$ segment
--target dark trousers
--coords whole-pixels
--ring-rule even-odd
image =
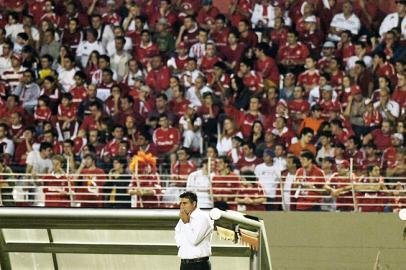
[[[204,261],[200,262],[192,263],[185,264],[181,263],[180,270],[211,270],[211,265],[210,261]]]

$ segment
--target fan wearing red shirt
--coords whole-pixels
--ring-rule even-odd
[[[320,72],[316,69],[316,65],[317,63],[315,58],[311,57],[307,57],[305,61],[305,65],[306,71],[302,72],[298,77],[298,84],[304,87],[306,93],[309,93],[311,89],[319,85],[320,76]]]
[[[58,120],[57,124],[57,128],[61,133],[65,133],[68,130],[70,135],[76,134],[75,131],[76,133],[78,127],[78,123],[76,121],[76,114],[77,110],[76,106],[72,103],[72,95],[69,93],[63,93],[61,102],[58,107],[57,120]],[[73,136],[68,136],[71,137]]]
[[[256,34],[251,30],[250,29],[250,24],[249,20],[241,20],[238,24],[238,29],[240,37],[239,38],[239,42],[245,46],[245,48],[255,48],[258,42],[258,38]]]
[[[342,59],[343,63],[347,64],[348,59],[355,54],[355,47],[352,43],[351,41],[352,37],[352,33],[348,30],[344,30],[340,35],[340,42],[338,42],[337,47],[336,53],[336,57]]]
[[[176,41],[176,45],[180,43],[180,42],[184,42],[186,45],[188,49],[194,44],[198,42],[199,27],[198,26],[193,16],[187,15],[184,19],[183,25],[181,27]]]
[[[97,101],[90,103],[89,108],[91,114],[86,116],[85,117],[80,127],[80,130],[84,130],[87,132],[91,130],[97,130],[100,124],[101,119],[102,117],[102,113],[101,106]]]
[[[199,68],[206,76],[213,74],[214,70],[214,66],[216,63],[221,61],[221,58],[217,56],[217,51],[214,43],[210,42],[206,44],[206,51],[204,55],[200,58],[198,62]]]
[[[177,14],[173,11],[173,7],[171,5],[171,1],[169,0],[160,0],[159,2],[159,6],[156,8],[155,13],[151,16],[149,16],[149,27],[153,29],[154,28],[155,28],[157,24],[160,19],[166,19],[169,25],[174,25],[177,21]]]
[[[340,69],[342,65],[342,63],[341,59],[335,57],[331,59],[328,66],[330,71],[330,83],[334,90],[337,90],[341,88],[343,83],[343,79],[345,75],[345,73]]]
[[[244,137],[248,138],[251,132],[252,127],[254,122],[258,120],[262,122],[265,118],[260,112],[260,98],[256,96],[252,96],[250,99],[249,108],[247,112],[241,111],[236,108],[232,105],[229,104],[229,100],[226,100],[224,110],[227,115],[233,118],[239,127]]]
[[[383,151],[391,146],[391,128],[392,130],[391,122],[387,120],[383,120],[385,121],[382,121],[381,127],[382,128],[373,130],[373,131],[365,136],[364,135],[363,143],[365,144],[371,141],[377,146],[378,150]]]
[[[269,37],[272,44],[275,44],[275,46],[279,46],[280,44],[284,44],[287,42],[288,28],[284,25],[284,21],[283,18],[279,17],[277,17],[276,19],[275,17],[274,27],[271,32]]]
[[[120,144],[123,139],[124,133],[124,128],[125,127],[117,125],[119,126],[115,126],[112,133],[113,139],[108,142],[102,150],[101,155],[105,163],[108,164],[110,163],[112,158],[116,157],[118,155],[119,151]]]
[[[240,188],[240,177],[231,171],[230,162],[228,158],[223,156],[218,158],[216,164],[216,170],[215,174],[212,178],[212,190],[214,201],[214,206],[221,209],[226,210],[236,210],[235,197],[237,193]]]
[[[244,84],[249,90],[253,92],[253,94],[257,94],[261,93],[264,87],[263,76],[262,78],[261,74],[252,69],[252,64],[251,60],[245,59],[240,63],[240,68],[238,74],[242,79]]]
[[[233,27],[237,28],[239,24],[239,22],[245,19],[245,20],[249,20],[251,18],[252,10],[253,12],[254,1],[246,0],[233,0],[231,4],[229,10],[229,14],[231,14],[230,18],[229,18],[231,23]]]
[[[257,165],[263,162],[263,160],[259,158],[255,155],[255,148],[256,148],[255,144],[254,144],[250,142],[244,142],[242,145],[243,156],[239,159],[236,165],[236,167],[240,172],[243,171],[254,171],[256,166]]]
[[[158,151],[158,155],[163,156],[167,156],[172,153],[176,152],[179,147],[181,138],[179,130],[176,128],[170,127],[169,124],[168,116],[162,113],[159,118],[159,123],[160,127],[154,131],[153,136],[153,141],[156,146]]]
[[[167,66],[175,73],[180,74],[186,70],[186,68],[189,58],[188,49],[185,43],[181,42],[176,45],[176,54],[167,61]]]
[[[333,135],[333,141],[336,143],[340,143],[345,144],[350,137],[354,135],[352,131],[344,127],[343,122],[341,119],[334,119],[330,121],[331,129],[331,131]]]
[[[239,64],[242,58],[243,54],[245,48],[243,44],[240,43],[238,39],[239,35],[237,32],[231,31],[228,36],[228,45],[223,48],[222,53],[224,57],[224,60],[227,66],[237,72],[239,68]]]
[[[215,22],[216,17],[218,16],[220,12],[217,7],[213,6],[211,0],[207,0],[202,2],[202,7],[198,12],[197,17],[197,21],[200,27],[207,30],[212,30],[213,27]]]
[[[79,177],[75,183],[76,188],[76,192],[75,201],[79,203],[81,207],[102,207],[104,197],[102,193],[102,189],[105,183],[106,179],[105,172],[101,169],[96,167],[96,157],[92,154],[86,154],[83,158],[82,162],[76,173]]]
[[[298,36],[296,31],[290,30],[287,36],[287,43],[279,48],[277,56],[277,62],[281,64],[286,70],[297,70],[295,71],[301,70],[305,62],[305,60],[309,55],[309,51],[307,47],[303,44],[298,41]]]
[[[403,134],[399,133],[395,133],[391,135],[391,146],[387,148],[383,151],[382,158],[382,168],[393,168],[396,166],[397,158],[397,150],[403,148],[404,138]]]
[[[208,76],[207,81],[208,86],[211,88],[216,96],[225,97],[226,93],[230,88],[231,80],[230,75],[226,73],[227,67],[225,63],[223,62],[217,62],[214,66],[214,72],[210,75]]]
[[[230,32],[229,28],[226,27],[226,19],[224,15],[220,14],[216,16],[215,20],[215,24],[213,30],[211,34],[211,38],[214,42],[219,52],[223,52],[221,51],[227,46],[228,40],[228,36]]]
[[[319,103],[322,109],[322,117],[326,118],[327,120],[330,115],[332,111],[341,113],[342,111],[341,105],[338,99],[334,100],[333,99],[333,90],[331,86],[329,85],[325,85],[321,90],[321,99]]]
[[[267,55],[270,49],[268,44],[262,42],[258,44],[257,45],[254,51],[257,58],[255,62],[254,69],[261,75],[264,80],[266,80],[266,79],[271,81],[273,85],[278,86],[279,86],[279,82],[280,76],[278,68],[275,62],[272,58]]]
[[[182,147],[177,151],[177,155],[178,159],[175,163],[171,165],[171,171],[172,179],[175,181],[172,183],[170,183],[170,186],[182,187],[185,188],[186,186],[187,179],[190,173],[194,172],[197,168],[193,161],[189,160],[188,148]]]
[[[158,208],[160,205],[160,201],[159,194],[161,190],[160,178],[158,173],[148,168],[142,174],[144,175],[133,175],[131,182],[128,188],[128,193],[132,196],[131,203],[131,208]]]
[[[167,66],[163,66],[161,56],[157,55],[156,55],[152,57],[151,64],[152,70],[148,72],[146,79],[146,84],[152,88],[153,92],[154,93],[158,93],[166,91],[169,87],[169,81],[171,76],[171,72],[169,68]]]
[[[184,97],[184,89],[178,85],[176,85],[176,86],[172,88],[172,98],[169,102],[169,110],[172,112],[180,119],[181,116],[183,116],[187,109],[189,104],[190,104],[190,101]]]
[[[45,96],[40,96],[38,99],[38,105],[35,110],[34,113],[34,118],[37,123],[46,122],[50,121],[52,114],[51,110],[50,109],[47,104],[49,102],[49,98]]]
[[[299,86],[294,87],[293,98],[290,102],[289,100],[288,104],[289,115],[290,115],[292,119],[294,124],[298,126],[306,117],[310,110],[310,105],[308,101],[304,99],[304,92],[303,87]]]
[[[241,171],[241,186],[237,192],[237,197],[235,198],[237,205],[237,211],[265,211],[266,207],[265,202],[266,204],[267,199],[264,194],[263,188],[262,187],[253,171]]]
[[[137,46],[135,48],[134,54],[134,58],[139,60],[143,65],[145,68],[148,67],[151,62],[151,58],[154,56],[159,55],[160,51],[158,46],[152,42],[151,37],[151,33],[147,30],[143,30],[141,33],[141,43]]]
[[[395,102],[399,103],[400,108],[406,108],[406,74],[404,73],[398,73],[397,76],[397,85],[392,95],[392,100],[397,101]]]
[[[367,177],[360,180],[360,182],[365,184],[363,184],[355,187],[357,192],[356,197],[358,210],[362,212],[383,212],[384,208],[384,204],[386,203],[387,199],[381,198],[384,196],[388,196],[385,185],[384,184],[384,180],[381,176],[381,172],[379,166],[375,165],[372,165],[367,167]]]
[[[374,52],[373,61],[373,73],[375,78],[384,77],[388,78],[391,81],[392,85],[396,85],[397,81],[397,79],[396,72],[394,67],[390,62],[386,61],[386,56],[384,52],[380,51],[379,51],[375,53]]]
[[[55,155],[52,159],[53,167],[52,173],[45,176],[42,178],[43,184],[43,190],[45,197],[45,207],[70,207],[70,202],[71,204],[69,193],[70,192],[69,183],[65,173],[62,168],[63,161],[63,157],[59,155]]]
[[[326,189],[329,191],[331,196],[335,199],[337,210],[344,211],[350,211],[354,210],[354,203],[352,195],[352,188],[351,181],[356,181],[356,176],[353,174],[351,177],[349,171],[350,164],[348,160],[342,160],[337,163],[337,172],[332,174],[329,179],[326,185]]]
[[[86,79],[86,75],[85,73],[81,71],[77,71],[74,76],[75,84],[74,88],[71,89],[69,93],[72,95],[72,101],[76,108],[77,107],[78,107],[81,102],[87,98],[87,90],[85,84]]]
[[[306,151],[300,154],[300,160],[302,167],[297,170],[295,178],[295,183],[294,185],[297,189],[295,196],[297,199],[297,203],[296,210],[303,211],[320,211],[320,205],[322,202],[322,196],[325,191],[325,175],[323,171],[313,163],[314,159],[314,155],[310,152]]]

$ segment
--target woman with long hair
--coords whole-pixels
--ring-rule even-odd
[[[243,138],[242,132],[238,131],[238,130],[234,120],[230,117],[226,117],[223,121],[223,130],[219,138],[218,139],[217,145],[216,147],[219,154],[219,156],[223,156],[227,154],[232,148],[232,138],[235,136],[239,136],[237,137]]]

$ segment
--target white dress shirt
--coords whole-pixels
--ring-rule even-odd
[[[204,93],[208,92],[212,93],[212,89],[206,86],[204,86],[199,90],[196,89],[194,85],[187,90],[186,95],[185,94],[186,99],[190,101],[192,105],[199,107],[202,106],[201,100],[200,99],[196,93],[196,91],[198,91],[200,92],[200,96],[202,97]]]
[[[212,233],[214,226],[213,222],[208,215],[208,214],[202,211],[197,207],[191,214],[189,223],[184,223],[180,219],[178,223],[175,228],[175,237],[176,243],[179,249],[178,252],[178,256],[182,259],[194,259],[211,256],[211,241]]]

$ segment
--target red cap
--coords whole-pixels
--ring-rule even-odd
[[[346,169],[348,169],[350,166],[350,164],[348,160],[342,160],[338,162],[337,161],[337,165],[342,167]]]
[[[178,49],[182,49],[187,48],[186,44],[183,42],[179,42],[181,43],[177,43],[179,44],[175,47]]]
[[[362,94],[362,92],[359,86],[358,85],[355,85],[351,86],[351,94],[354,95]]]

